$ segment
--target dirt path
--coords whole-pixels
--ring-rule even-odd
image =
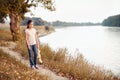
[[[10,55],[10,56],[15,58],[19,61],[20,61],[28,67],[29,67],[29,60],[22,59],[24,58],[18,53],[14,51],[11,50],[14,49],[16,45],[14,42],[9,42],[9,43],[8,47],[1,47],[0,45],[0,49],[1,49],[6,53]],[[35,71],[36,71],[43,75],[49,76],[48,77],[48,79],[51,80],[69,80],[67,78],[63,77],[57,75],[53,72],[51,70],[40,67],[39,67],[38,71],[36,68]]]

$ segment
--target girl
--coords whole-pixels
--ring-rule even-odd
[[[25,31],[26,37],[26,41],[28,49],[29,55],[29,59],[31,68],[35,68],[38,69],[38,67],[36,65],[37,60],[37,56],[38,52],[37,51],[37,47],[39,50],[39,43],[36,30],[37,29],[33,28],[33,21],[32,20],[28,20],[27,25],[27,29]],[[34,52],[34,57],[32,57],[32,52]]]

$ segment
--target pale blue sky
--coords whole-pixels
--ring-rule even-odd
[[[56,11],[51,12],[41,7],[37,7],[35,10],[35,8],[31,8],[33,13],[34,13],[34,17],[40,17],[45,20],[48,21],[54,21],[58,20],[70,22],[90,22],[88,21],[93,22],[101,22],[101,21],[109,16],[113,15],[120,14],[120,0],[55,0],[55,3]],[[31,16],[27,13],[26,15],[31,17],[33,16]]]

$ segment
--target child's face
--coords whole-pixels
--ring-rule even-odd
[[[34,24],[32,21],[29,25],[29,28],[32,28]]]

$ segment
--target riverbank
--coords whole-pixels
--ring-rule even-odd
[[[40,37],[42,37],[47,35],[50,34],[55,31],[54,27],[52,26],[47,27],[49,26],[35,26],[36,31],[37,30],[39,38]]]
[[[56,74],[56,73],[52,71],[48,68],[43,65],[39,64],[38,63],[38,68],[40,69],[35,70],[37,69],[31,69],[29,63],[27,48],[26,43],[24,40],[20,42],[12,42],[12,35],[11,37],[10,33],[6,27],[6,29],[1,29],[0,27],[0,51],[1,55],[0,53],[1,56],[0,57],[4,56],[5,55],[7,55],[7,57],[5,56],[6,58],[2,60],[2,57],[1,60],[4,64],[4,61],[6,61],[10,58],[11,60],[8,60],[11,62],[8,62],[9,64],[6,63],[5,64],[4,68],[3,66],[0,66],[0,80],[6,80],[8,79],[11,80],[24,80],[22,79],[29,80],[68,80],[67,78],[57,75]],[[24,65],[23,67],[18,66],[21,65],[21,66]],[[18,70],[17,71],[15,67],[17,67],[17,68]],[[8,78],[6,79],[5,76],[7,77],[8,75]],[[24,73],[24,71],[21,70],[23,70],[26,69]],[[11,66],[10,67],[10,70],[9,67],[7,66]],[[15,69],[15,73],[13,72]],[[23,72],[20,72],[20,70],[22,71]],[[18,67],[19,67],[20,67],[19,70]],[[27,74],[25,73],[28,72]],[[28,73],[31,72],[33,73]],[[15,58],[13,59],[11,58]],[[27,72],[26,70],[28,70]],[[13,61],[14,60],[15,60],[15,61]],[[16,62],[15,62],[16,61],[18,61]],[[13,64],[14,63],[16,64]],[[10,65],[9,65],[10,64],[12,64]],[[26,68],[29,68],[27,69]],[[8,73],[10,74],[7,74]],[[15,74],[16,73],[18,74]],[[33,75],[30,75],[31,74]]]
[[[42,37],[47,35],[55,31],[54,27],[52,26],[34,26],[34,27],[37,31],[39,37]],[[9,33],[10,29],[9,24],[0,24],[0,29],[3,30],[7,30]],[[22,32],[24,33],[24,32],[27,27],[28,26],[22,26],[20,27]]]
[[[74,58],[71,56],[66,55],[68,54],[68,53],[66,49],[60,49],[57,51],[52,50],[49,46],[50,45],[44,44],[42,44],[40,48],[43,61],[43,65],[41,65],[45,67],[43,68],[46,68],[52,71],[57,74],[57,75],[62,76],[69,78],[69,80],[119,80],[119,77],[114,75],[114,74],[109,71],[107,71],[100,67],[90,63],[85,59],[83,55],[77,55],[76,58]],[[25,42],[26,41],[22,41],[20,44],[20,42],[16,42],[16,47],[13,49],[11,49],[15,52],[19,53],[23,58],[28,60],[28,55],[25,54],[28,54],[27,49]],[[10,34],[10,32],[4,30],[0,30],[1,31],[0,38],[0,46],[8,46],[8,45],[4,43],[7,41],[11,41],[12,39],[10,38],[12,38]]]

